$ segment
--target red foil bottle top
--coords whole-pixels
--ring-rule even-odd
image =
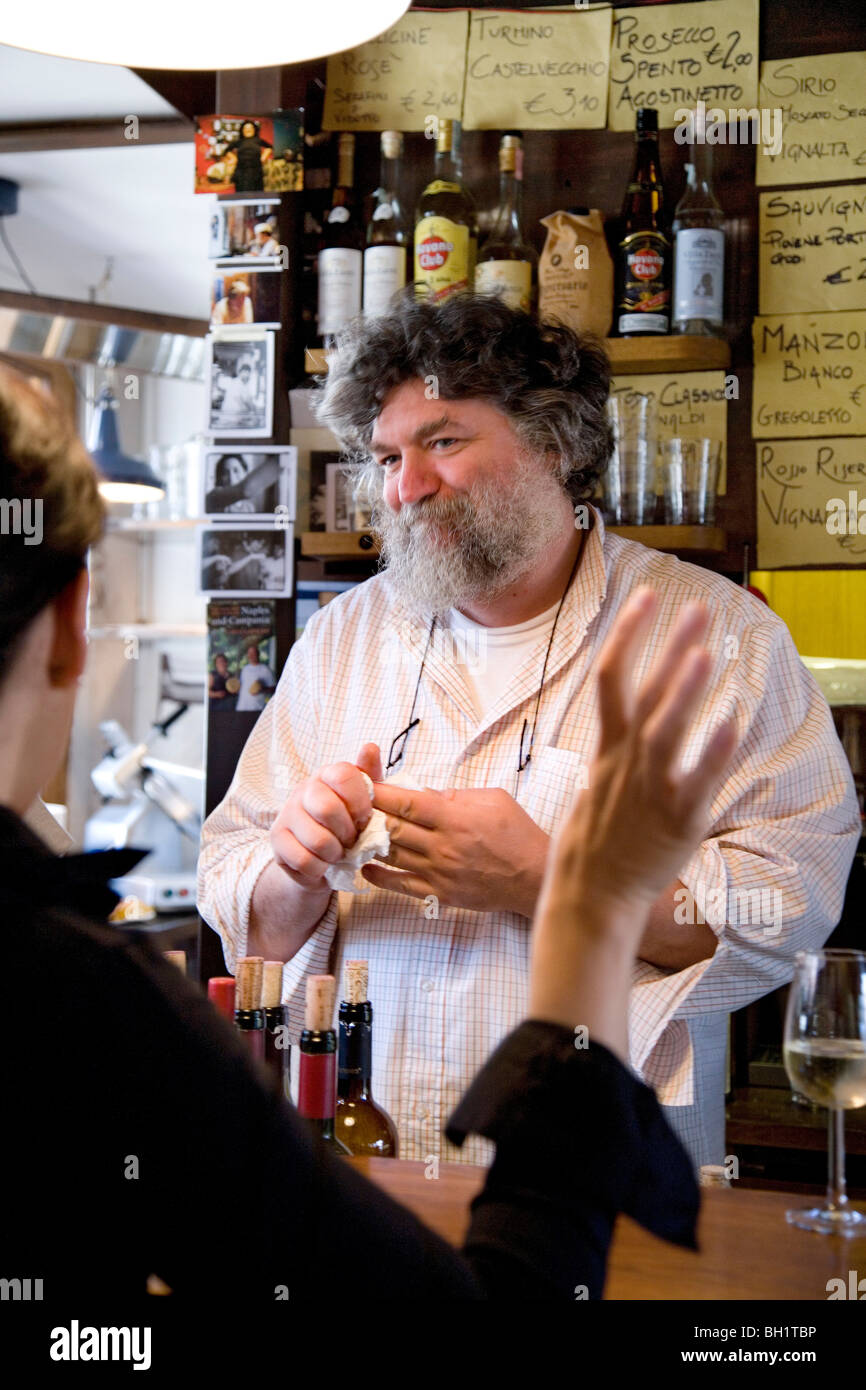
[[[298,1088],[298,1111],[302,1116],[312,1119],[332,1118],[335,1113],[336,1053],[312,1054],[301,1052],[299,1063]]]
[[[208,997],[217,1009],[233,1022],[235,1010],[235,979],[231,977],[213,977],[208,982]]]

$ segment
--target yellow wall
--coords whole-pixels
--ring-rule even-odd
[[[753,571],[749,580],[764,592],[772,608],[787,625],[801,656],[865,660],[866,656],[866,568],[841,571]]]

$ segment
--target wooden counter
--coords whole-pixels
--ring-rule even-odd
[[[813,1204],[814,1198],[784,1193],[732,1188],[703,1190],[698,1253],[689,1252],[655,1238],[626,1217],[619,1218],[611,1251],[605,1298],[616,1300],[827,1300],[827,1280],[840,1276],[847,1283],[849,1269],[866,1271],[866,1239],[819,1236],[790,1226],[785,1219],[786,1208]],[[441,1163],[438,1179],[425,1178],[425,1163],[386,1159],[355,1159],[354,1166],[454,1245],[459,1244],[468,1224],[468,1204],[483,1184],[485,1169],[468,1165]]]

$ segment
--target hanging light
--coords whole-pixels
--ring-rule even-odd
[[[98,489],[106,501],[131,503],[157,500],[165,495],[165,488],[145,462],[122,453],[119,443],[117,424],[118,403],[110,386],[104,385],[96,402],[94,420],[89,447],[90,454],[103,476]]]
[[[7,45],[68,58],[148,69],[209,70],[256,68],[296,63],[357,47],[391,27],[409,9],[409,0],[318,0],[315,4],[273,6],[255,22],[240,13],[236,0],[207,0],[206,7],[178,4],[176,0],[150,0],[146,8],[113,0],[90,0],[85,11],[65,0],[40,0],[39,5],[9,5],[3,8],[2,42]]]

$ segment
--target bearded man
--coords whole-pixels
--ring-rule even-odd
[[[860,827],[852,778],[825,702],[780,620],[748,593],[719,576],[608,533],[589,500],[612,451],[606,412],[610,368],[599,345],[478,296],[419,302],[410,293],[391,314],[353,326],[332,357],[318,412],[352,457],[382,542],[384,571],[315,614],[293,648],[274,695],[250,737],[227,795],[205,824],[199,872],[199,910],[222,937],[228,968],[247,952],[285,961],[284,992],[294,1032],[301,1031],[306,976],[341,971],[343,958],[367,958],[374,1004],[374,1093],[396,1121],[404,1158],[487,1162],[491,1148],[480,1138],[456,1151],[441,1135],[443,1124],[473,1075],[525,1011],[530,929],[550,838],[584,785],[598,735],[593,664],[616,615],[633,590],[648,583],[660,596],[650,649],[662,643],[687,600],[702,599],[714,616],[704,642],[716,660],[686,764],[694,763],[711,731],[734,712],[741,741],[712,807],[713,831],[656,903],[635,964],[630,1017],[631,1063],[656,1092],[697,1165],[724,1157],[724,1067],[727,1014],[790,979],[794,952],[822,944],[837,920]],[[365,865],[368,893],[333,892],[325,875],[354,845],[374,807],[385,814],[391,841],[386,860]]]

